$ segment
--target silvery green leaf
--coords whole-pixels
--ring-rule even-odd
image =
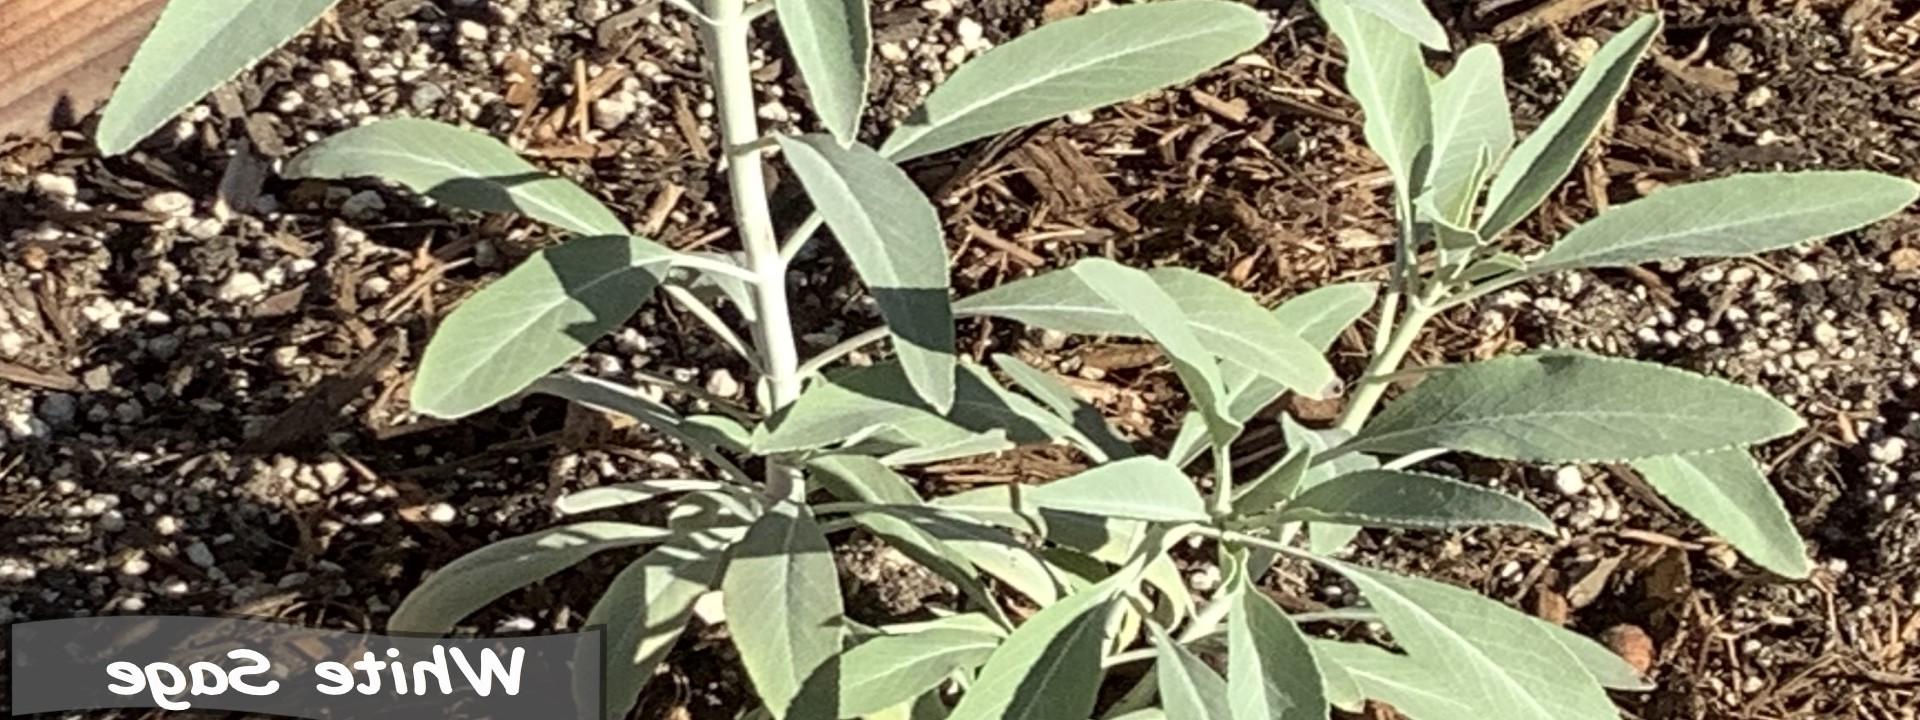
[[[828,455],[811,459],[807,465],[817,473],[812,478],[841,500],[885,504],[919,505],[924,501],[908,479],[872,457],[857,455]]]
[[[1328,646],[1346,644],[1324,639],[1309,637],[1309,647],[1313,650],[1316,665],[1320,672],[1324,692],[1330,706],[1351,714],[1358,714],[1364,712],[1367,696],[1354,676],[1339,660],[1338,650],[1329,650]]]
[[[1471,263],[1462,272],[1458,280],[1467,283],[1474,283],[1508,274],[1528,271],[1528,263],[1515,254],[1502,251]]]
[[[1156,652],[1156,674],[1162,705],[1171,716],[1185,720],[1231,720],[1227,702],[1228,690],[1226,681],[1200,658],[1182,646],[1157,625],[1150,625]]]
[[[1386,702],[1411,720],[1488,720],[1483,711],[1455,697],[1455,679],[1451,673],[1437,672],[1407,656],[1369,645],[1312,638],[1310,643],[1322,668],[1335,668],[1349,680],[1360,697]]]
[[[909,634],[888,634],[867,640],[845,651],[839,658],[839,717],[848,718],[867,716],[906,702],[939,685],[956,672],[972,670],[986,661],[1000,644],[1000,636],[957,629],[932,629]]]
[[[1235,515],[1243,517],[1265,513],[1286,502],[1297,493],[1311,465],[1313,455],[1312,450],[1289,444],[1286,453],[1281,460],[1249,482],[1236,489],[1233,501]]]
[[[892,335],[896,353],[916,391],[937,411],[947,412],[954,400],[954,319],[948,291],[948,261],[940,222],[932,205],[899,167],[862,144],[844,148],[826,135],[776,138],[789,163],[873,295]],[[811,2],[851,2],[864,5],[864,0],[807,0]]]
[[[1203,522],[1209,519],[1204,501],[1192,481],[1178,468],[1156,457],[1143,456],[1100,465],[1071,476],[1028,488],[1024,498],[1037,508],[1080,513],[1100,517],[1142,520],[1154,522]]]
[[[1435,681],[1448,688],[1447,696],[1471,708],[1480,718],[1495,717],[1514,720],[1616,720],[1617,711],[1600,687],[1585,672],[1569,674],[1568,669],[1579,666],[1578,659],[1536,623],[1535,619],[1467,590],[1424,579],[1390,574],[1332,561],[1322,562],[1352,581],[1384,619],[1395,640],[1421,668],[1432,674],[1420,686],[1432,688]],[[1368,682],[1348,664],[1349,673],[1366,688]]]
[[[1644,458],[1631,463],[1644,479],[1659,492],[1763,568],[1790,578],[1805,579],[1810,571],[1807,550],[1779,496],[1745,449],[1736,448],[1716,452]]]
[[[970,441],[986,433],[1004,433],[1004,439],[1019,444],[1049,442],[1064,438],[1072,429],[1030,400],[999,387],[984,370],[964,363],[956,378],[955,400],[950,412],[943,414],[928,406],[909,383],[898,363],[890,362],[825,375],[814,383],[792,404],[755,431],[752,449],[757,454],[792,453],[840,446],[861,454],[883,455],[905,450],[922,451],[928,448],[948,448],[953,452],[919,456],[918,461],[927,462],[970,454]]]
[[[1501,492],[1434,475],[1394,470],[1369,470],[1341,476],[1302,492],[1284,507],[1278,516],[1281,521],[1329,523],[1381,528],[1444,529],[1496,525],[1523,527],[1550,533],[1556,528],[1551,520],[1526,501]]]
[[[954,720],[1049,720],[1087,717],[1094,705],[1102,676],[1101,663],[1107,641],[1106,626],[1123,574],[1117,574],[1102,582],[1047,606],[1019,627],[991,656],[950,716]]]
[[[937,544],[904,532],[897,532],[905,541],[939,551],[932,563],[921,557],[929,554],[922,549],[917,553],[903,545],[899,547],[933,570],[938,566],[961,567],[952,558],[957,558],[1000,580],[1042,606],[1059,599],[1061,579],[1041,554],[1005,530],[982,523],[935,504],[926,506],[878,505],[852,515],[856,521],[878,532],[895,532],[895,528],[877,518],[897,518]]]
[[[1532,265],[1532,273],[1587,267],[1614,267],[1681,258],[1752,255],[1859,228],[1899,211],[1920,198],[1920,186],[1906,179],[1877,173],[1844,171],[1739,175],[1660,190],[1645,198],[1614,207],[1568,233]]]
[[[1555,352],[1507,357],[1440,370],[1388,406],[1343,448],[1354,452],[1409,453],[1438,447],[1496,458],[1540,462],[1578,462],[1628,460],[1670,454],[1712,451],[1760,443],[1792,433],[1804,425],[1791,409],[1761,392],[1716,379],[1658,365],[1572,352]]]
[[[1146,534],[1145,523],[1037,507],[1031,498],[1032,487],[1006,484],[978,488],[933,499],[930,504],[945,511],[985,524],[1034,535],[1056,544],[1082,552],[1103,562],[1117,564],[1126,560]]]
[[[1647,15],[1620,32],[1601,47],[1560,104],[1510,154],[1490,186],[1486,213],[1479,228],[1481,236],[1495,239],[1525,218],[1566,178],[1619,97],[1648,46],[1656,36],[1661,25],[1657,15]]]
[[[689,479],[651,479],[590,488],[564,495],[555,501],[555,508],[561,515],[577,515],[646,502],[669,495],[704,490],[718,490],[729,487],[723,483],[709,480]]]
[[[1228,617],[1228,661],[1227,680],[1230,716],[1234,720],[1325,720],[1330,712],[1317,663],[1301,631],[1250,578],[1252,573],[1243,570],[1232,573],[1237,581]]]
[[[527,163],[501,142],[478,132],[428,120],[395,118],[344,131],[311,146],[289,161],[283,174],[290,178],[337,179],[372,176],[396,182],[448,206],[477,211],[521,214],[582,235],[626,235],[627,229],[610,210],[573,182],[547,174]]]
[[[954,583],[958,589],[999,620],[1006,621],[997,601],[978,578],[978,570],[967,553],[963,553],[932,533],[903,518],[883,512],[855,513],[853,519],[867,530],[896,548],[929,570]],[[917,506],[925,503],[909,481],[875,458],[856,455],[830,455],[810,459],[811,479],[841,500],[886,505]],[[1051,582],[1041,582],[1046,587],[1051,589]],[[1045,581],[1046,577],[1043,571],[1037,574]]]
[[[645,239],[628,236],[579,237],[539,252],[462,303],[441,324],[428,345],[411,391],[411,405],[415,411],[442,418],[459,418],[487,408],[522,391],[631,317],[647,300],[665,272],[671,252]]]
[[[1078,262],[1068,270],[1109,305],[1131,318],[1163,349],[1197,408],[1206,419],[1210,434],[1217,443],[1229,442],[1238,432],[1240,424],[1227,416],[1219,362],[1215,354],[1200,342],[1175,300],[1144,272],[1101,258],[1088,258]]]
[[[724,562],[723,556],[713,548],[704,547],[691,539],[671,541],[648,552],[616,576],[590,611],[584,627],[606,627],[603,681],[595,686],[605,700],[606,718],[625,718],[638,699],[639,693],[677,640],[692,615],[695,602],[718,582]]]
[[[670,407],[642,396],[634,389],[594,377],[572,373],[556,373],[538,378],[526,388],[526,392],[551,395],[573,402],[626,416],[643,425],[683,444],[740,482],[749,482],[750,478],[719,450],[723,447],[737,451],[739,441],[738,434],[744,432],[737,424],[724,418],[697,416],[683,419]],[[448,324],[443,324],[443,335]],[[429,354],[434,346],[430,343]]]
[[[1076,432],[1076,440],[1085,452],[1097,462],[1125,458],[1135,454],[1131,446],[1119,436],[1098,410],[1053,376],[1010,355],[994,354],[991,361],[1019,388],[1025,391],[1063,420],[1071,424]]]
[[[722,595],[729,633],[758,696],[776,718],[829,717],[837,682],[806,683],[817,671],[832,674],[831,664],[842,648],[843,622],[842,598],[832,551],[807,507],[782,502],[761,515],[741,541],[734,546],[722,582]]]
[[[1268,34],[1267,20],[1249,7],[1219,0],[1173,0],[1139,5],[1129,5],[1043,25],[963,64],[888,139],[880,151],[897,162],[928,155],[996,134],[1077,111],[1090,110],[1185,81],[1252,48]]]
[[[1392,26],[1400,32],[1418,40],[1421,44],[1436,50],[1446,51],[1449,47],[1448,38],[1440,23],[1428,10],[1422,0],[1348,0],[1353,9],[1373,15]]]
[[[338,0],[168,0],[149,36],[143,41],[102,114],[95,139],[103,156],[123,153],[186,108],[261,59],[319,19]]]
[[[1432,88],[1433,160],[1426,179],[1425,190],[1446,221],[1467,226],[1485,174],[1509,151],[1515,138],[1509,103],[1505,92],[1503,67],[1498,49],[1489,45],[1477,45],[1462,53],[1451,71]]]
[[[776,0],[776,12],[791,55],[804,81],[815,112],[841,146],[851,145],[857,137],[866,100],[872,37],[868,0]]]
[[[1378,459],[1365,454],[1347,454],[1311,464],[1299,481],[1299,490],[1312,489],[1342,476],[1378,468]],[[1348,439],[1345,433],[1336,430],[1316,431],[1303,427],[1290,416],[1282,416],[1281,423],[1284,437],[1289,447],[1305,448],[1317,458],[1333,446]],[[1310,549],[1317,554],[1332,555],[1347,546],[1360,531],[1359,526],[1322,522],[1307,524]]]
[[[1363,108],[1366,144],[1382,159],[1395,179],[1396,192],[1407,202],[1419,190],[1433,136],[1430,89],[1419,42],[1377,15],[1357,9],[1357,0],[1320,0],[1316,3],[1321,15],[1345,48],[1347,89]]]
[[[496,542],[459,558],[431,574],[402,601],[388,622],[388,632],[440,635],[450,631],[458,621],[487,604],[511,592],[544,579],[600,552],[661,541],[671,536],[669,530],[620,522],[581,522]]]
[[[1610,689],[1632,691],[1646,691],[1654,689],[1654,685],[1643,677],[1621,657],[1608,648],[1578,633],[1535,617],[1535,622],[1577,659],[1581,667],[1603,687]]]
[[[1274,317],[1320,353],[1325,354],[1342,332],[1371,308],[1377,295],[1378,286],[1374,283],[1345,283],[1321,287],[1288,300],[1272,311]],[[1222,368],[1222,377],[1229,396],[1228,413],[1234,419],[1244,423],[1279,399],[1286,388],[1235,363],[1225,363]],[[1205,452],[1206,435],[1203,423],[1196,413],[1188,412],[1166,458],[1183,467]]]

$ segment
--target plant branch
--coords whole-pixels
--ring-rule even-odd
[[[722,341],[748,362],[754,372],[764,374],[765,369],[760,358],[728,324],[712,309],[687,289],[679,285],[667,284],[662,287],[667,295],[697,319],[718,335]]]
[[[1382,333],[1387,340],[1371,361],[1360,380],[1353,398],[1343,412],[1335,428],[1357,433],[1369,418],[1381,400],[1395,373],[1426,323],[1439,313],[1439,308],[1416,298],[1408,306],[1401,321],[1392,327],[1391,333]]]
[[[806,219],[789,233],[781,247],[781,255],[785,260],[790,261],[797,256],[818,232],[824,224],[824,218],[817,212],[809,214]]]

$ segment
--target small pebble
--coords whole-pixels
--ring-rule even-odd
[[[1563,495],[1571,497],[1580,495],[1586,489],[1586,480],[1577,466],[1563,466],[1555,471],[1553,481],[1555,490]]]

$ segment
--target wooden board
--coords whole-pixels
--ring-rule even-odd
[[[104,101],[138,45],[157,18],[165,0],[0,0],[0,138],[69,128]]]

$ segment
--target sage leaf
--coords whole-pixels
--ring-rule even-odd
[[[599,552],[661,541],[671,536],[669,530],[620,522],[581,522],[496,542],[466,555],[431,574],[402,601],[388,622],[388,632],[439,635],[449,632],[458,621],[492,601],[581,562]]]
[[[1910,206],[1920,194],[1920,185],[1897,177],[1868,172],[1803,172],[1741,175],[1664,189],[1642,199],[1612,208],[1570,232],[1532,264],[1532,273],[1587,267],[1618,267],[1678,258],[1737,256],[1756,254],[1859,228]]]
[[[1481,236],[1492,240],[1513,227],[1534,210],[1566,178],[1623,91],[1634,70],[1662,24],[1657,15],[1647,15],[1620,32],[1600,48],[1559,105],[1514,149],[1492,182],[1487,199],[1488,210],[1479,227]]]
[[[539,171],[497,140],[477,132],[433,121],[396,117],[345,131],[316,143],[289,161],[283,174],[290,178],[338,179],[371,176],[393,181],[446,205],[475,211],[522,214],[581,235],[626,235],[628,230],[609,209],[573,182]]]
[[[925,692],[938,686],[954,673],[975,668],[986,661],[1000,644],[1000,636],[959,629],[932,629],[921,632],[874,637],[849,649],[839,658],[839,705],[841,718],[863,717],[909,701]]]
[[[715,481],[691,479],[651,479],[591,488],[562,496],[555,503],[555,510],[564,515],[576,515],[646,502],[668,495],[705,490],[719,490],[729,486]]]
[[[1535,617],[1536,624],[1577,659],[1581,667],[1601,686],[1610,689],[1633,691],[1646,691],[1654,689],[1654,685],[1643,677],[1621,657],[1608,648],[1578,633]]]
[[[1371,14],[1428,47],[1443,51],[1449,49],[1449,42],[1444,29],[1439,22],[1428,10],[1422,0],[1348,0],[1354,10]]]
[[[1184,720],[1231,720],[1227,699],[1229,695],[1226,681],[1200,658],[1182,646],[1157,625],[1150,625],[1156,654],[1156,677],[1162,704],[1170,716]]]
[[[1528,502],[1504,493],[1439,476],[1405,471],[1371,470],[1341,476],[1300,493],[1280,511],[1280,521],[1327,522],[1367,527],[1427,529],[1439,530],[1494,525],[1515,526],[1553,533],[1554,523]]]
[[[1230,714],[1232,720],[1325,720],[1330,712],[1317,663],[1300,629],[1250,579],[1256,572],[1235,571],[1238,581],[1228,616],[1228,638],[1229,658],[1227,680]]]
[[[1102,258],[1089,258],[1076,263],[1069,271],[1111,306],[1129,316],[1164,350],[1199,411],[1206,419],[1210,434],[1217,443],[1228,442],[1238,432],[1240,423],[1227,416],[1218,358],[1198,340],[1174,300],[1145,273]]]
[[[874,458],[857,455],[828,455],[814,458],[807,465],[817,473],[812,478],[836,497],[844,501],[886,504],[919,505],[925,502],[907,479]]]
[[[1489,716],[1475,706],[1455,698],[1455,681],[1451,673],[1439,672],[1411,658],[1374,646],[1313,638],[1311,642],[1316,657],[1323,668],[1337,667],[1362,697],[1381,701],[1391,705],[1402,714],[1415,720],[1486,720]]]
[[[645,239],[627,236],[581,237],[539,252],[459,305],[431,338],[411,390],[411,404],[414,410],[446,420],[470,415],[517,394],[626,321],[644,304],[666,271],[671,252]]]
[[[782,502],[767,510],[733,549],[721,586],[728,627],[744,666],[760,699],[777,718],[836,718],[833,693],[839,684],[831,664],[841,651],[843,627],[842,597],[832,551],[807,507]],[[813,685],[807,682],[821,672]]]
[[[951,720],[1046,720],[1087,717],[1094,705],[1100,684],[1102,655],[1107,644],[1106,626],[1123,573],[1049,605],[1020,626],[994,651],[951,715]]]
[[[1384,619],[1395,640],[1435,683],[1447,688],[1447,696],[1473,709],[1478,716],[1518,720],[1614,720],[1618,714],[1600,687],[1584,672],[1571,675],[1565,669],[1577,666],[1580,661],[1536,623],[1535,619],[1467,590],[1429,580],[1370,570],[1334,561],[1322,562],[1352,581]],[[1355,679],[1366,686],[1364,679],[1356,673]]]
[[[1003,484],[979,488],[933,499],[929,504],[940,509],[987,525],[1035,535],[1048,541],[1086,554],[1103,562],[1117,564],[1126,560],[1146,534],[1145,523],[1038,507],[1031,498],[1032,486]]]
[[[842,148],[828,135],[777,138],[791,166],[871,292],[891,332],[899,359],[916,391],[935,409],[945,413],[954,401],[954,319],[948,291],[948,259],[939,220],[933,206],[899,167],[863,145]],[[824,0],[832,3],[847,2],[864,5],[864,0]]]
[[[338,0],[170,0],[164,7],[156,25],[139,48],[102,113],[95,139],[102,154],[110,157],[127,151],[170,119],[314,23]]]
[[[1499,358],[1440,371],[1392,403],[1343,448],[1349,451],[1407,453],[1436,448],[1470,452],[1493,458],[1539,462],[1582,462],[1628,460],[1670,454],[1712,451],[1765,442],[1799,430],[1803,424],[1791,409],[1765,394],[1721,380],[1656,365],[1574,352],[1556,352]]]
[[[1227,364],[1244,366],[1256,373],[1309,396],[1324,397],[1337,390],[1338,378],[1320,350],[1302,338],[1298,328],[1287,325],[1250,296],[1218,279],[1185,268],[1158,268],[1147,273],[1157,285],[1173,298],[1204,346]]]
[[[675,643],[692,616],[695,602],[718,582],[724,562],[721,555],[691,539],[677,539],[649,551],[618,574],[589,612],[585,627],[606,627],[603,683],[594,685],[605,701],[605,718],[625,718],[637,701],[641,691]],[[576,682],[592,680],[582,675]]]
[[[1014,384],[1052,411],[1054,415],[1071,424],[1076,433],[1075,440],[1097,463],[1134,455],[1132,447],[1123,440],[1097,409],[1053,376],[1010,355],[996,354],[990,359]]]
[[[868,0],[776,0],[776,12],[791,55],[804,81],[815,112],[841,147],[853,144],[859,132],[861,116],[865,107],[872,45],[872,32]]]
[[[1190,479],[1176,466],[1154,457],[1138,457],[1097,466],[1077,474],[1026,489],[1026,500],[1039,508],[1081,513],[1095,516],[1161,522],[1203,522],[1209,519],[1204,500]]]
[[[1356,0],[1317,0],[1318,11],[1345,48],[1347,66],[1344,78],[1349,92],[1362,107],[1364,117],[1363,130],[1368,146],[1381,158],[1395,179],[1396,191],[1407,203],[1420,184],[1433,136],[1430,90],[1419,42],[1379,16],[1356,9]]]
[[[1745,449],[1728,449],[1717,452],[1644,458],[1631,463],[1635,470],[1661,494],[1723,538],[1761,567],[1791,579],[1805,579],[1810,571],[1807,550],[1779,496]]]
[[[1433,160],[1425,182],[1425,191],[1442,213],[1441,218],[1457,225],[1469,225],[1484,174],[1492,170],[1481,165],[1484,156],[1495,164],[1510,151],[1515,138],[1501,57],[1496,47],[1478,44],[1461,54],[1451,71],[1432,87]]]
[[[738,425],[729,420],[707,416],[682,417],[670,407],[647,398],[632,388],[589,376],[572,373],[557,373],[541,377],[526,388],[526,392],[551,395],[590,407],[626,416],[645,426],[681,443],[741,483],[751,483],[752,479],[721,452],[721,448],[738,449],[738,439],[728,434],[742,432]],[[450,320],[442,328],[442,335],[451,324]],[[430,341],[429,354],[435,346]],[[416,391],[421,380],[416,378]]]
[[[1320,672],[1324,691],[1330,706],[1349,713],[1357,714],[1363,711],[1368,697],[1350,671],[1338,661],[1337,651],[1329,650],[1325,646],[1346,644],[1309,637],[1309,647],[1313,650],[1316,665]]]
[[[1252,48],[1268,35],[1268,23],[1258,12],[1240,4],[1218,0],[1175,0],[1124,6],[1043,25],[963,64],[885,142],[880,151],[897,162],[928,155],[1003,132],[1077,111],[1090,110],[1185,81]]]
[[[760,455],[809,451],[835,447],[861,454],[884,455],[889,465],[935,461],[979,453],[971,439],[997,432],[1001,445],[1051,442],[1066,437],[1071,428],[1031,400],[999,387],[983,369],[964,363],[956,377],[955,402],[945,415],[927,405],[908,381],[899,362],[889,362],[830,374],[816,382],[793,403],[755,430],[751,450]]]

